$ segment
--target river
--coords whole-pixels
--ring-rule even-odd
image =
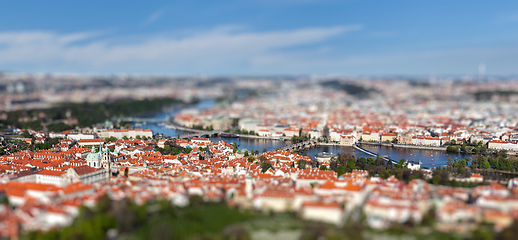
[[[439,166],[446,165],[448,158],[456,159],[469,158],[471,161],[471,155],[466,155],[458,153],[448,153],[444,151],[439,151],[416,149],[394,148],[382,146],[366,145],[362,145],[362,147],[372,152],[378,153],[383,156],[387,156],[392,159],[397,161],[404,158],[411,161],[418,161],[422,162],[422,166],[429,168],[433,168]],[[273,140],[238,138],[231,138],[213,137],[210,139],[214,142],[224,140],[230,143],[236,142],[240,148],[244,148],[250,150],[257,150],[261,152],[274,150],[282,147],[286,145],[285,141]],[[346,146],[320,146],[306,151],[306,154],[313,159],[317,153],[324,152],[329,152],[343,154],[349,154],[358,157],[369,157],[369,155]],[[166,136],[175,137],[186,133],[183,131],[168,128],[161,124],[147,123],[149,124],[136,125],[136,127],[152,130],[155,133],[160,133]],[[203,109],[212,107],[215,103],[214,101],[202,101],[194,106],[196,109]],[[169,116],[169,118],[181,110],[175,110],[158,114],[150,117],[163,119]]]

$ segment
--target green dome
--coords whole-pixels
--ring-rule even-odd
[[[101,159],[101,157],[100,153],[96,152],[95,153],[95,149],[92,145],[92,151],[87,155],[86,160],[96,160]]]
[[[86,160],[96,160],[101,159],[101,157],[99,153],[93,152],[91,152],[87,155]]]

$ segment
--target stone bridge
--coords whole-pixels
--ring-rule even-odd
[[[199,137],[207,137],[218,136],[220,133],[220,131],[196,131],[196,132],[189,134],[182,135],[181,134],[180,139],[187,138],[192,139],[190,138]]]
[[[295,144],[289,145],[282,148],[280,149],[283,151],[293,152],[300,151],[305,149],[309,149],[313,147],[316,147],[318,143],[318,141],[317,139],[313,139],[311,140],[310,140],[302,142]]]

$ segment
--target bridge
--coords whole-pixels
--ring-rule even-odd
[[[290,152],[299,151],[317,146],[318,140],[316,139],[311,139],[313,140],[309,140],[295,144],[290,145],[286,146],[283,148],[281,148],[282,151],[286,151]]]
[[[355,149],[365,153],[372,156],[377,157],[377,154],[365,149],[361,147],[356,144],[354,144],[353,147]],[[387,157],[383,156],[379,156],[388,163],[389,161],[394,165],[398,163],[398,161],[396,161]],[[421,169],[425,171],[431,172],[430,168],[422,166],[420,166]]]
[[[377,157],[377,154],[365,149],[358,146],[359,145],[354,144],[353,147],[355,149],[365,153],[372,156]],[[394,164],[398,163],[398,162],[387,157],[381,156],[380,157],[387,162],[391,161],[393,165]]]
[[[180,139],[189,138],[189,139],[195,137],[201,137],[205,136],[209,137],[214,136],[218,136],[220,133],[220,131],[211,131],[193,130],[189,130],[191,131],[195,132],[194,133],[182,135],[181,134]]]

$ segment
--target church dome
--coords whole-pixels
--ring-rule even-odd
[[[95,152],[91,152],[87,155],[86,160],[97,160],[101,159],[101,157],[99,153]]]
[[[95,149],[96,148],[92,147],[92,151],[89,153],[88,154],[86,158],[87,161],[98,160],[102,159],[101,158],[101,157],[100,153],[96,152],[95,153]]]

